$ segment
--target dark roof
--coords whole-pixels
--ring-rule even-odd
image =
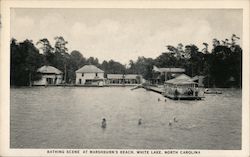
[[[100,69],[93,65],[86,65],[76,71],[76,73],[104,73],[104,71]]]
[[[58,69],[52,66],[43,66],[41,67],[36,71],[42,73],[46,73],[49,74],[47,73],[52,74],[62,74],[62,72]]]

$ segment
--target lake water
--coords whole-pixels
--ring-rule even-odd
[[[11,88],[10,123],[10,148],[69,148],[84,149],[84,148],[103,149],[176,149],[241,149],[241,90],[237,89],[224,89],[222,95],[206,95],[206,99],[199,101],[176,101],[165,98],[159,94],[141,89],[131,91],[129,87],[105,87],[101,88],[95,87],[34,87],[30,88]],[[102,117],[107,119],[107,128],[102,130],[101,126]],[[174,116],[178,121],[169,126],[169,121],[173,121]],[[138,119],[142,118],[142,125],[138,125]],[[162,101],[157,101],[159,97]]]

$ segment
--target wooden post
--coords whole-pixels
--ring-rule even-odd
[[[65,69],[64,74],[64,85],[66,85],[66,62],[64,65],[64,71]]]
[[[195,84],[193,84],[193,92],[194,90],[193,95],[194,97],[195,95]]]

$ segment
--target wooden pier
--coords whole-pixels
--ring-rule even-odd
[[[151,86],[143,86],[141,87],[147,90],[155,92],[161,94],[163,93],[163,90],[157,87]]]

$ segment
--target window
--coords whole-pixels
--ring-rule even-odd
[[[82,73],[82,77],[84,77],[84,73]]]
[[[98,74],[98,73],[96,73],[95,75],[97,78]]]

